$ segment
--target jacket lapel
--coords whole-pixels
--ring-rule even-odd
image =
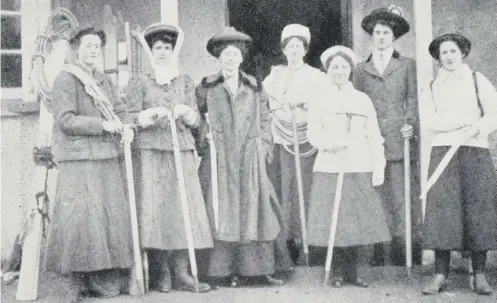
[[[371,54],[366,61],[365,64],[364,70],[370,74],[374,76],[382,78],[381,77],[381,76],[374,65],[373,59],[372,58],[372,54]]]
[[[388,76],[401,66],[401,63],[399,59],[400,55],[397,51],[394,51],[390,60],[384,71],[383,76],[384,77]]]

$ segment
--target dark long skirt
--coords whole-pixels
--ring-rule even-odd
[[[371,173],[345,173],[344,178],[334,247],[343,247],[363,245],[390,241],[391,239],[386,220],[378,193],[376,191],[372,185]],[[338,174],[334,173],[322,173],[318,172],[314,174],[309,213],[308,231],[309,239],[309,245],[318,246],[328,246],[332,214],[337,184]]]
[[[57,188],[54,203],[54,209],[49,233],[45,258],[45,269],[61,274],[69,274],[73,272],[92,272],[116,268],[129,269],[132,264],[132,244],[128,201],[125,198],[122,174],[117,159],[108,159],[106,160],[78,161],[62,162],[58,164]]]
[[[426,212],[423,232],[424,238],[424,246],[429,249],[440,250],[457,250],[480,251],[497,249],[497,176],[489,149],[465,146],[461,146],[453,157],[440,177],[427,194]],[[429,172],[430,177],[450,147],[446,146],[432,148]]]
[[[143,247],[164,250],[187,249],[187,243],[176,171],[173,151],[149,150],[137,150],[135,154],[134,168],[137,199],[137,205],[140,227],[140,240]],[[196,166],[193,151],[182,151],[182,165],[186,188],[191,224],[193,232],[194,248],[208,248],[213,246],[212,237]]]
[[[244,276],[259,276],[273,274],[275,271],[274,251],[273,242],[262,241],[245,243],[220,241],[215,241],[213,250],[211,255],[208,275],[212,277],[226,277],[233,274]]]

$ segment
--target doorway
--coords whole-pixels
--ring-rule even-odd
[[[304,60],[310,65],[318,68],[322,67],[319,58],[323,51],[332,46],[340,44],[349,46],[351,39],[350,34],[349,1],[345,0],[245,0],[228,0],[229,25],[251,36],[254,39],[250,59],[245,62],[242,67],[247,73],[255,76],[261,81],[268,75],[272,66],[285,63],[285,58],[280,48],[280,39],[283,28],[288,24],[297,23],[309,27],[311,34],[310,48]]]

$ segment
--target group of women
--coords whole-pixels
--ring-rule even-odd
[[[310,45],[310,29],[298,24],[290,24],[282,31],[281,48],[289,63],[274,68],[262,84],[240,70],[240,64],[249,56],[251,37],[230,27],[209,40],[206,50],[220,62],[220,72],[204,78],[196,87],[190,77],[179,72],[176,63],[183,38],[180,28],[163,24],[154,24],[145,29],[143,36],[153,55],[153,70],[130,80],[126,97],[121,101],[110,79],[94,68],[105,41],[105,34],[92,28],[82,29],[69,41],[77,58],[55,79],[53,90],[55,129],[54,155],[59,167],[56,198],[45,261],[46,269],[71,277],[77,297],[84,292],[110,298],[126,291],[126,278],[133,261],[130,221],[119,142],[124,123],[138,126],[132,148],[141,247],[149,253],[150,288],[162,292],[177,290],[206,292],[215,287],[242,283],[241,278],[252,277],[264,285],[281,285],[285,282],[274,275],[276,271],[291,271],[294,266],[285,244],[288,239],[300,239],[301,229],[307,228],[309,245],[327,247],[339,173],[343,175],[342,193],[336,233],[334,267],[334,286],[350,283],[362,287],[369,286],[358,274],[360,245],[390,242],[397,236],[391,222],[399,219],[389,213],[380,186],[387,182],[388,162],[395,158],[390,147],[415,133],[417,116],[411,113],[411,99],[398,106],[388,101],[392,96],[374,84],[390,73],[415,75],[413,60],[401,56],[391,48],[391,42],[409,30],[402,17],[388,9],[379,9],[366,18],[363,27],[384,48],[358,67],[355,53],[345,46],[333,46],[320,55],[325,72],[305,64],[303,59]],[[452,146],[460,146],[447,167],[429,192],[423,234],[424,247],[436,250],[436,275],[422,291],[427,294],[437,293],[447,284],[451,250],[471,251],[475,277],[475,292],[488,295],[492,291],[484,275],[486,251],[497,248],[497,178],[488,147],[488,134],[497,128],[497,93],[489,80],[479,73],[475,73],[462,61],[470,52],[471,43],[464,37],[454,33],[435,38],[428,51],[440,66],[426,110],[431,117],[432,153],[430,171],[434,169]],[[169,119],[175,120],[195,250],[209,248],[209,258],[204,259],[209,284],[197,284],[190,272],[171,128]],[[302,176],[308,226],[300,226],[294,156],[302,156]],[[119,118],[111,121],[105,120],[88,91],[89,84],[97,84],[99,94]],[[395,96],[402,100],[411,98],[417,91],[407,84]],[[301,154],[293,151],[292,122],[296,124]],[[282,169],[280,176],[268,176],[267,172],[277,159]],[[211,154],[215,150],[217,181],[212,179]],[[382,117],[392,111],[399,117],[393,121]],[[390,58],[382,65],[382,53],[389,53]],[[197,170],[195,151],[202,159]]]

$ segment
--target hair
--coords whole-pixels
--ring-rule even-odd
[[[389,27],[393,34],[395,40],[396,39],[398,38],[398,33],[396,33],[395,28],[396,28],[395,23],[396,22],[385,20],[387,19],[378,19],[380,20],[376,21],[373,27],[373,33],[374,31],[374,26],[375,28],[378,24],[381,25]]]
[[[440,47],[444,42],[448,42],[449,41],[454,43],[459,49],[461,51],[462,57],[464,60],[469,54],[469,50],[465,47],[461,43],[460,41],[454,38],[449,36],[446,36],[441,38],[438,44],[438,48],[437,53],[438,57],[437,60],[440,61]]]
[[[213,52],[214,53],[219,57],[222,51],[231,45],[237,48],[241,51],[243,59],[247,58],[248,54],[249,54],[249,50],[246,44],[246,43],[238,41],[226,41],[214,47]]]
[[[174,49],[176,43],[177,37],[177,36],[169,34],[171,33],[158,32],[160,33],[153,34],[146,37],[145,39],[150,48],[153,48],[153,46],[156,42],[160,41],[164,43],[168,43],[172,45]]]
[[[304,37],[296,35],[294,35],[292,36],[286,37],[281,43],[281,49],[284,50],[289,42],[292,38],[296,38],[303,42],[304,48],[306,52],[307,53],[309,49],[309,45],[307,41]]]
[[[341,51],[338,51],[327,59],[324,67],[327,72],[330,64],[333,59],[338,56],[343,57],[349,64],[351,68],[351,70],[353,69],[355,65],[351,57],[345,53]]]
[[[101,45],[105,47],[106,41],[106,34],[101,30],[97,30],[93,27],[87,27],[78,31],[69,41],[70,45],[75,46],[79,46],[83,37],[89,35],[95,35],[99,37],[101,41]]]

